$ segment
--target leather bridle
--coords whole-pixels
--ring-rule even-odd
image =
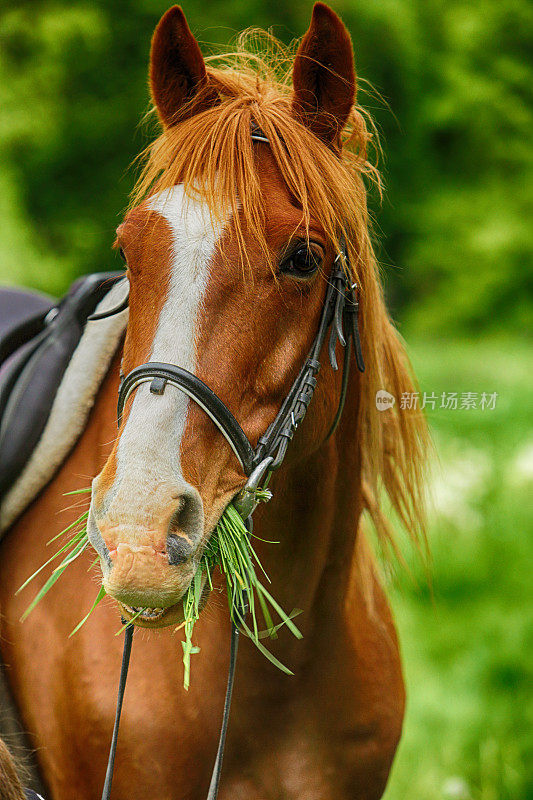
[[[182,367],[170,363],[148,362],[135,368],[126,376],[121,373],[117,413],[119,426],[128,397],[142,384],[150,383],[149,392],[161,396],[169,384],[184,393],[205,411],[232,448],[247,478],[246,484],[234,499],[233,503],[251,533],[252,527],[252,516],[259,502],[260,490],[267,484],[271,474],[280,467],[296,430],[304,418],[314,393],[321,364],[321,353],[329,331],[328,354],[330,365],[337,371],[336,347],[339,342],[344,349],[341,391],[336,413],[327,435],[331,436],[339,423],[346,398],[352,343],[358,368],[362,373],[365,369],[360,341],[358,319],[359,304],[356,284],[351,281],[346,240],[341,238],[341,250],[336,256],[328,284],[318,329],[308,355],[273,421],[254,447],[225,403],[199,378]],[[232,620],[230,663],[220,737],[207,800],[216,800],[217,796],[230,709],[237,654],[239,631],[238,625]],[[124,648],[114,728],[102,800],[109,800],[120,717],[132,643],[134,627],[123,620],[126,626]],[[128,301],[123,301],[119,306],[107,312],[93,315],[92,319],[102,319],[124,310]],[[261,133],[253,131],[252,139],[269,142]],[[241,609],[239,613],[243,619],[248,609]]]
[[[246,513],[244,499],[259,488],[258,481],[281,466],[294,433],[305,416],[317,383],[316,377],[321,367],[320,355],[329,329],[328,355],[331,366],[337,371],[336,346],[339,341],[344,348],[343,375],[337,412],[328,433],[328,437],[333,433],[340,419],[346,397],[352,340],[359,371],[365,371],[359,336],[357,287],[347,276],[349,267],[346,246],[342,240],[342,252],[337,255],[329,281],[318,330],[309,353],[290,389],[276,417],[254,447],[229,409],[210,387],[194,374],[177,365],[158,362],[148,362],[133,369],[127,376],[121,375],[117,411],[119,426],[127,400],[142,383],[150,383],[150,393],[162,396],[168,384],[176,387],[203,409],[230,445],[248,479],[244,488],[234,501],[245,520],[253,510]],[[117,312],[113,309],[109,314]]]

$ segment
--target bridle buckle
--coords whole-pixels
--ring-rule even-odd
[[[237,511],[244,520],[248,519],[253,513],[260,502],[267,502],[271,499],[272,493],[265,487],[268,482],[268,476],[264,487],[262,485],[264,478],[274,460],[273,456],[268,456],[258,464],[258,465],[252,472],[243,488],[233,500],[233,505]]]

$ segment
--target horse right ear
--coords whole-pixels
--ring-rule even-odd
[[[162,123],[166,128],[212,106],[217,102],[218,96],[216,89],[209,84],[205,63],[197,41],[190,30],[183,12],[180,6],[173,6],[162,17],[156,28],[152,39],[150,61],[150,86],[152,99]]]

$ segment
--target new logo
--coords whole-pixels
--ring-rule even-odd
[[[391,394],[385,390],[381,389],[376,392],[375,400],[377,411],[384,411],[388,409],[393,407],[395,403],[395,397]]]

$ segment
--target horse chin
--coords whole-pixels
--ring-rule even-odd
[[[117,600],[122,617],[127,622],[132,621],[135,626],[146,628],[157,629],[173,626],[181,627],[184,622],[184,616],[183,599],[170,606],[158,608],[142,607],[130,606]],[[199,606],[199,611],[202,612],[207,602],[211,590],[209,585],[204,576]]]

